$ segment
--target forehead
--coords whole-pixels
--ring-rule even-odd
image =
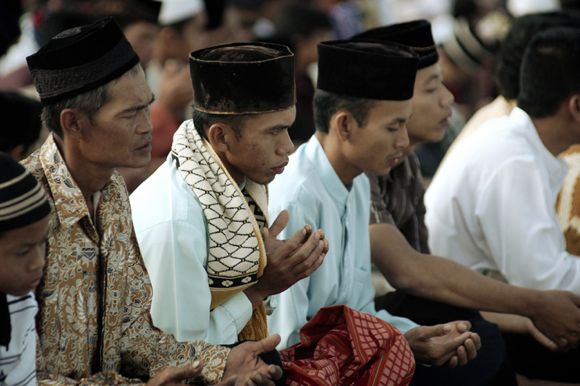
[[[252,115],[248,116],[242,123],[243,128],[253,129],[254,133],[261,130],[266,130],[277,126],[282,127],[288,127],[292,125],[295,119],[296,113],[296,108],[293,106],[287,109],[279,111],[260,114]]]
[[[152,94],[145,78],[144,73],[140,66],[135,70],[131,70],[112,83],[109,89],[109,96],[108,103],[123,105],[147,103],[151,98]]]
[[[403,101],[376,101],[369,111],[368,122],[370,123],[374,122],[378,124],[399,123],[403,123],[408,120],[412,112],[412,104],[410,99]]]
[[[415,86],[419,85],[423,85],[431,81],[442,77],[442,71],[441,67],[439,63],[436,63],[421,69],[417,71]]]

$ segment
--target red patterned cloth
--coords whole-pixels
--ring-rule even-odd
[[[300,342],[281,352],[282,361],[288,378],[287,385],[354,385],[359,386],[392,385],[396,386],[409,384],[415,371],[415,361],[411,350],[403,335],[393,326],[369,314],[360,312],[343,305],[322,308],[300,331]]]

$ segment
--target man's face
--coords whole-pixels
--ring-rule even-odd
[[[46,238],[49,216],[30,225],[8,231],[0,235],[0,291],[17,296],[21,296],[35,289],[38,285],[42,277],[45,262],[46,244]]]
[[[109,88],[109,100],[94,115],[90,121],[85,115],[81,138],[78,144],[82,156],[89,162],[105,168],[132,167],[143,167],[149,163],[151,154],[151,135],[152,131],[149,106],[154,98],[146,82],[143,71],[139,65],[137,73],[126,73]]]
[[[386,175],[405,155],[405,150],[409,144],[406,125],[412,112],[411,100],[405,101],[375,101],[369,111],[366,124],[360,127],[353,118],[355,128],[345,146],[344,150],[346,157],[353,167],[361,172],[368,172],[379,175]]]
[[[159,30],[158,26],[152,23],[143,21],[128,24],[124,29],[124,34],[139,57],[141,63],[144,67],[149,63],[153,56],[154,45],[156,36]]]
[[[417,72],[412,101],[413,107],[413,115],[407,125],[409,136],[412,144],[423,142],[437,142],[443,139],[445,131],[449,124],[449,119],[451,115],[451,106],[454,100],[453,96],[443,83],[442,73],[440,65],[436,63]]]
[[[272,181],[276,175],[281,173],[288,162],[288,158],[294,149],[293,144],[288,133],[288,129],[295,120],[296,111],[293,107],[278,112],[266,113],[248,117],[244,119],[238,136],[233,138],[228,145],[228,151],[224,154],[231,173],[236,178],[244,177],[261,184],[266,184]]]

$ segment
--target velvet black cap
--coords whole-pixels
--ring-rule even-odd
[[[27,57],[28,66],[43,106],[70,98],[96,88],[118,78],[138,63],[139,59],[119,27],[109,16],[91,24],[73,28],[64,31],[55,36],[34,54]]]
[[[407,47],[392,43],[367,42],[363,41],[348,41],[342,40],[322,42],[318,46],[318,75],[317,88],[326,91],[337,94],[367,99],[384,100],[407,100],[412,97],[418,61],[417,56]]]
[[[381,42],[392,42],[408,46],[419,56],[418,69],[421,69],[430,66],[438,61],[438,56],[437,49],[432,36],[431,25],[427,20],[417,20],[370,29],[354,36],[352,40],[375,40]]]
[[[288,47],[279,44],[265,43],[234,43],[207,48],[192,52],[189,57],[191,77],[193,85],[194,105],[195,109],[203,112],[215,114],[253,114],[277,111],[286,109],[295,105],[294,56]]]

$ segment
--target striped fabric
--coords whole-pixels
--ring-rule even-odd
[[[19,228],[33,223],[47,216],[50,212],[50,207],[45,192],[38,182],[24,168],[24,167],[4,153],[0,153],[0,232]]]
[[[11,338],[8,347],[0,346],[0,385],[16,385],[20,386],[33,385],[37,385],[35,358],[36,360],[35,316],[38,310],[37,302],[31,293],[25,296],[19,297],[7,295],[7,300],[10,316],[12,328]]]

